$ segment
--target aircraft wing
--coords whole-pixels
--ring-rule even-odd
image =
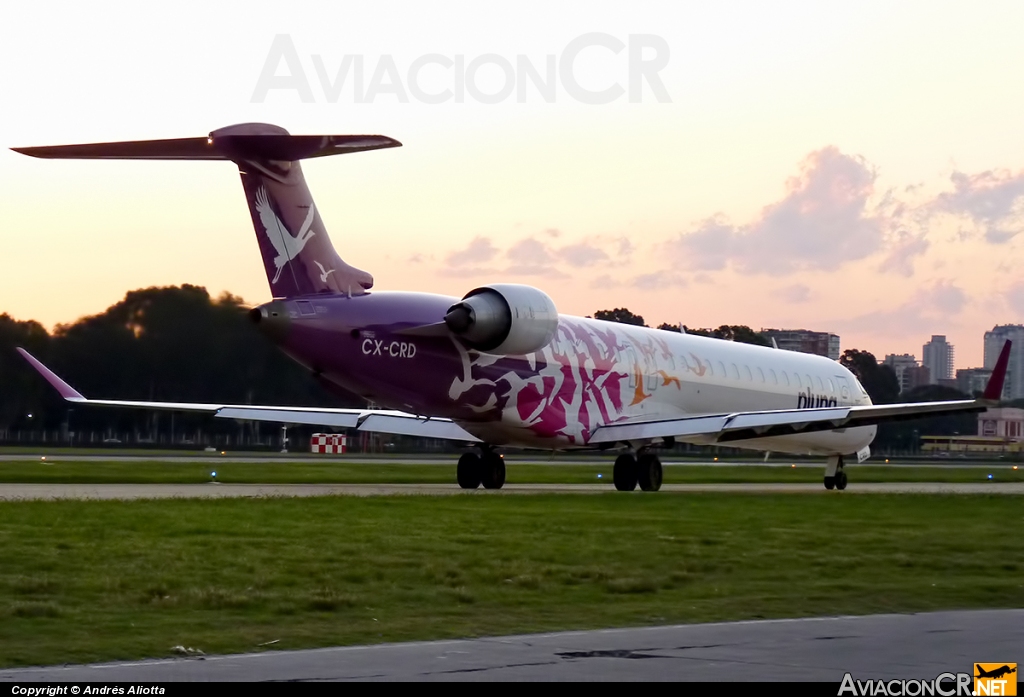
[[[654,438],[707,436],[719,443],[793,434],[875,425],[886,422],[906,420],[939,414],[979,412],[997,404],[1002,392],[1012,342],[1006,341],[982,397],[977,399],[893,404],[707,414],[660,420],[628,421],[611,424],[597,428],[588,442],[595,444],[628,441],[639,441]]]
[[[420,416],[399,411],[358,409],[279,406],[234,405],[213,403],[161,402],[88,399],[80,393],[22,348],[17,348],[19,352],[58,392],[66,401],[85,405],[205,413],[220,418],[239,420],[267,421],[291,425],[319,425],[338,428],[351,428],[363,431],[473,442],[480,440],[449,419]]]

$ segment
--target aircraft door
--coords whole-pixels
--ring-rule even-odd
[[[833,377],[837,385],[838,394],[837,397],[840,405],[848,405],[852,404],[852,389],[847,376],[837,375]]]

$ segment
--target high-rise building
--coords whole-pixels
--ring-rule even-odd
[[[1024,398],[1024,325],[998,325],[984,335],[984,368],[993,369],[1006,340],[1011,340],[1012,344],[1002,398],[1007,399],[1017,399]]]
[[[838,360],[840,356],[840,339],[838,335],[826,332],[818,332],[801,329],[792,330],[788,329],[762,329],[761,334],[768,340],[774,339],[779,349],[789,350],[825,356],[833,360]]]
[[[931,384],[938,384],[939,380],[949,380],[953,378],[954,352],[954,347],[946,341],[945,335],[932,335],[931,340],[923,346],[923,352],[922,365],[928,368],[930,372]]]
[[[983,392],[993,371],[991,368],[968,368],[956,370],[956,388],[960,391],[972,396],[977,392]]]
[[[906,373],[908,368],[918,368],[918,363],[916,357],[910,354],[888,354],[882,363],[892,368],[900,385],[900,392],[902,393],[912,389],[916,385],[911,385],[911,374]]]
[[[930,369],[926,366],[922,365],[905,368],[903,375],[905,387],[905,391],[910,391],[917,387],[932,384]]]

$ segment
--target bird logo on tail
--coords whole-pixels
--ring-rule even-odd
[[[256,209],[267,236],[276,251],[274,261],[276,272],[271,284],[276,284],[285,265],[299,255],[307,243],[315,234],[310,228],[315,216],[315,205],[310,203],[308,212],[297,234],[293,236],[275,212],[272,207],[265,187],[261,187],[256,196]]]

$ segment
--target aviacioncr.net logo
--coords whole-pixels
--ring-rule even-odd
[[[838,693],[839,696],[848,695],[859,697],[972,697],[972,675],[968,673],[950,673],[946,672],[931,680],[915,679],[871,680],[855,680],[849,672],[845,674]]]

